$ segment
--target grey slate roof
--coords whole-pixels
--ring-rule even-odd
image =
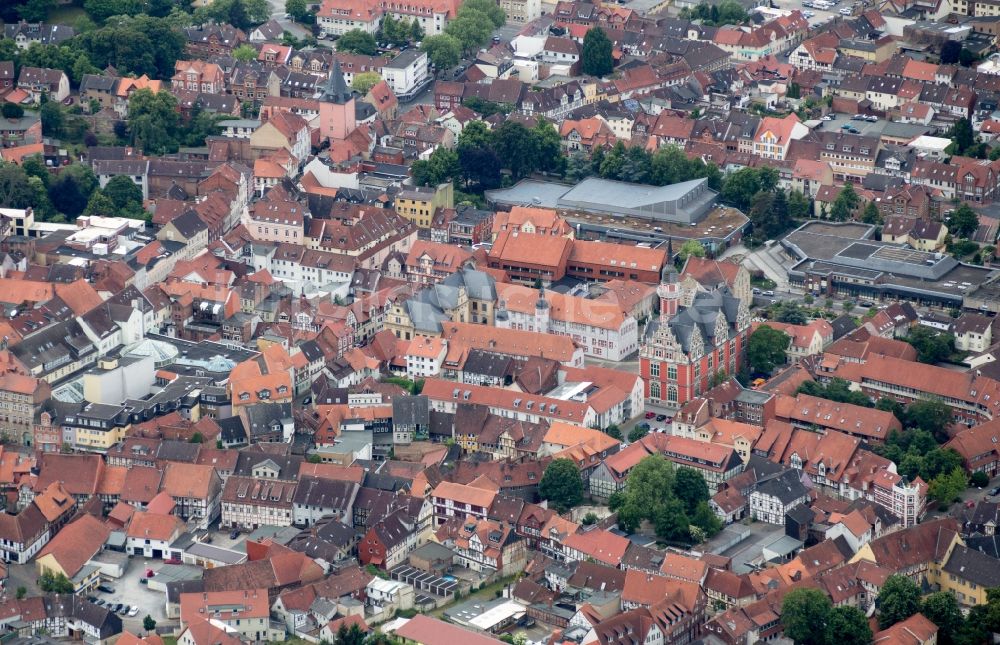
[[[798,472],[794,470],[788,470],[780,475],[771,479],[766,480],[758,484],[756,492],[762,495],[778,498],[784,504],[790,503],[808,494],[808,490],[800,480]]]

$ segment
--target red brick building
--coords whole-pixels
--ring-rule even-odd
[[[645,383],[645,397],[648,402],[676,408],[709,390],[712,379],[718,372],[734,375],[743,362],[750,325],[750,316],[746,304],[725,288],[697,293],[689,307],[680,307],[682,292],[676,271],[668,264],[663,270],[658,291],[661,318],[648,324],[645,341],[640,350],[640,373]]]

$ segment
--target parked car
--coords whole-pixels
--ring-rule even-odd
[[[864,119],[864,115],[858,114],[856,114],[851,117],[852,120],[862,120]]]
[[[172,558],[164,560],[165,565],[166,564],[174,565],[178,565],[182,564],[182,562],[180,558]]]
[[[655,417],[656,422],[663,422],[668,417],[664,414],[660,414]]]
[[[148,578],[140,578],[139,583],[142,584],[148,585]]]
[[[646,419],[653,419],[657,416],[655,412],[648,412],[644,415]]]
[[[775,294],[776,293],[772,290],[765,290],[762,295],[767,296],[774,296]]]
[[[238,529],[233,529],[230,534],[230,539],[234,539],[238,538],[240,534],[240,530],[237,528]]]
[[[115,590],[114,588],[110,586],[105,584],[102,584],[98,586],[98,590],[104,593],[112,594],[116,591]]]
[[[835,117],[831,115],[824,115],[821,120],[826,121],[831,121],[835,120]]]
[[[987,493],[991,496],[995,496],[1000,495],[1000,487],[996,487],[992,489]]]
[[[134,617],[138,615],[139,609],[137,606],[134,606],[130,607],[127,613],[128,617]]]
[[[310,396],[306,396],[302,401],[302,405],[310,405],[312,402],[312,397]]]
[[[869,115],[866,117],[866,121],[871,122],[876,122],[879,120],[877,116],[873,115]]]
[[[815,17],[815,13],[811,11],[807,10],[803,12],[803,16],[808,19],[809,18]]]

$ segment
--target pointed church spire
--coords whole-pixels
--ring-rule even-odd
[[[321,97],[322,101],[338,104],[345,104],[352,98],[352,94],[346,83],[338,60],[334,57],[334,62],[329,75],[328,79]]]

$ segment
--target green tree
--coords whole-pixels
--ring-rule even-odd
[[[797,388],[796,392],[827,399],[833,401],[852,404],[864,407],[874,407],[871,399],[862,392],[851,390],[848,382],[841,378],[835,378],[824,385],[815,381],[805,381]]]
[[[727,176],[722,185],[721,199],[741,210],[746,211],[752,207],[755,198],[760,192],[771,193],[777,185],[778,174],[776,170],[770,167],[754,168],[747,167],[739,170]]]
[[[504,26],[506,22],[506,13],[492,0],[465,0],[462,4],[459,14],[463,10],[467,11],[472,10],[478,11],[484,14],[488,17],[495,28],[499,28]]]
[[[56,4],[55,0],[27,0],[27,2],[19,8],[20,17],[24,20],[30,22],[44,22],[48,19],[49,12],[55,8]]]
[[[39,588],[45,593],[68,594],[73,593],[74,589],[73,583],[62,573],[54,574],[46,569],[37,581]]]
[[[131,203],[137,203],[141,205],[143,199],[142,190],[127,176],[120,175],[110,179],[101,192],[110,199],[114,206],[119,209],[124,209]]]
[[[889,397],[883,396],[876,403],[876,409],[883,411],[891,412],[898,419],[903,420],[904,408],[898,401]]]
[[[827,618],[825,631],[826,637],[826,645],[870,645],[873,635],[867,619],[864,613],[856,607],[850,606],[838,606],[831,609]]]
[[[27,588],[23,586],[18,586],[16,590],[16,599],[19,600],[23,599],[27,594]]]
[[[977,213],[966,203],[962,203],[953,211],[948,219],[947,225],[950,233],[957,237],[967,238],[973,234],[979,228],[979,221]]]
[[[0,114],[2,114],[3,118],[13,120],[20,119],[24,114],[24,109],[20,106],[14,103],[4,102],[2,108],[0,108]]]
[[[490,39],[494,26],[489,16],[483,12],[473,9],[467,9],[463,6],[454,20],[450,21],[445,29],[445,33],[455,38],[461,45],[463,51],[468,52],[476,51]]]
[[[754,372],[770,374],[776,366],[784,363],[786,359],[786,351],[791,341],[790,336],[783,331],[761,324],[750,336],[747,343],[747,359]]]
[[[888,577],[880,590],[876,601],[879,614],[878,616],[880,629],[885,629],[917,613],[920,608],[920,588],[906,576],[896,574]]]
[[[236,61],[245,62],[256,60],[258,56],[258,51],[251,45],[247,43],[243,43],[232,50],[232,56]]]
[[[795,301],[787,301],[779,304],[774,308],[774,319],[780,322],[789,324],[802,325],[806,324],[807,320],[807,313]]]
[[[210,4],[199,8],[195,10],[193,19],[195,23],[202,23],[214,20],[221,23],[228,23],[245,31],[256,25],[263,23],[269,18],[271,11],[270,7],[266,0],[215,0]]]
[[[938,641],[942,645],[952,645],[962,629],[964,619],[954,594],[946,591],[940,591],[926,596],[921,603],[921,613],[939,628]]]
[[[946,136],[952,140],[953,148],[953,154],[962,155],[975,143],[975,134],[970,121],[966,118],[961,118],[953,124]]]
[[[953,65],[959,62],[959,58],[962,47],[959,41],[948,40],[942,45],[940,53],[940,63],[944,65]]]
[[[718,13],[717,24],[721,25],[732,24],[739,24],[747,21],[747,13],[743,6],[734,0],[723,0],[718,5]]]
[[[872,200],[866,206],[862,214],[861,221],[867,224],[881,225],[882,221],[881,213],[876,205]]]
[[[788,215],[790,219],[802,219],[808,217],[810,210],[810,205],[809,200],[800,190],[792,190],[787,194],[788,210]]]
[[[378,47],[374,36],[359,29],[354,29],[346,32],[340,36],[336,42],[337,51],[373,56],[377,54]]]
[[[23,169],[12,163],[0,161],[0,206],[11,208],[25,208],[33,206],[36,193],[29,182],[29,178]]]
[[[359,625],[355,623],[348,628],[346,624],[342,624],[336,633],[333,645],[365,645],[367,636],[361,629]]]
[[[971,474],[970,481],[970,485],[979,488],[983,488],[989,485],[990,478],[985,472],[981,471],[977,471]]]
[[[604,432],[613,438],[620,441],[622,438],[622,434],[619,426],[615,424],[611,424],[606,429],[605,427]]]
[[[857,194],[851,183],[847,183],[834,201],[830,213],[830,219],[834,221],[842,222],[850,219],[854,211],[859,205],[860,199]]]
[[[421,42],[424,38],[426,34],[420,22],[416,17],[411,21],[410,30],[410,40],[414,42]]]
[[[305,24],[310,24],[314,22],[314,16],[309,10],[306,0],[286,0],[285,5],[285,11],[290,15],[294,21]]]
[[[593,512],[589,512],[581,519],[581,524],[585,526],[589,526],[597,523],[598,519],[597,515]]]
[[[613,52],[613,44],[603,29],[599,27],[593,27],[586,32],[583,43],[580,61],[583,73],[591,76],[602,77],[611,73],[614,65]]]
[[[628,433],[628,442],[633,443],[640,440],[647,435],[649,431],[648,428],[641,427],[637,425]]]
[[[157,621],[147,614],[143,620],[143,628],[148,632],[152,632],[156,629]]]
[[[74,41],[87,55],[90,63],[96,68],[103,68],[109,65],[114,66],[121,74],[148,75],[154,78],[169,78],[174,72],[175,63],[182,55],[186,41],[177,21],[171,17],[163,18],[142,14],[133,17],[121,16],[109,21],[102,27],[81,34]],[[76,63],[75,56],[70,65]]]
[[[50,181],[49,190],[49,197],[55,209],[69,218],[74,218],[81,214],[86,207],[91,196],[98,187],[98,180],[88,165],[78,163],[69,165],[61,170],[55,178]]]
[[[560,512],[564,512],[580,504],[583,498],[583,484],[578,467],[572,460],[564,458],[555,459],[547,466],[539,486],[539,494],[541,498],[549,501],[553,508]]]
[[[367,95],[370,90],[382,80],[381,76],[377,72],[372,71],[355,74],[351,84],[352,89],[356,91],[363,96]]]
[[[112,217],[116,215],[117,211],[113,201],[101,191],[95,191],[87,203],[86,207],[83,212],[83,215],[92,216],[101,216]]]
[[[695,509],[691,517],[692,524],[700,529],[704,534],[706,539],[713,537],[721,531],[723,527],[722,522],[715,513],[707,501],[702,501]]]
[[[686,240],[681,246],[678,252],[678,258],[681,263],[685,262],[692,255],[699,258],[705,257],[706,251],[703,245],[698,240]]]
[[[556,175],[562,176],[566,172],[567,160],[565,154],[563,154],[561,137],[552,123],[543,118],[539,118],[531,131],[531,135],[534,140],[538,162],[536,166],[537,170]]]
[[[667,501],[672,497],[673,483],[675,474],[673,464],[660,455],[652,455],[642,459],[628,475],[624,489],[611,497],[609,504],[611,510],[618,513],[619,524],[622,529],[630,532],[635,530],[643,520],[652,520],[664,507]]]
[[[961,468],[956,468],[949,473],[943,473],[934,478],[929,482],[928,493],[928,497],[938,503],[939,508],[943,510],[947,508],[950,504],[958,500],[961,493],[967,487],[968,481],[965,471]]]
[[[818,589],[811,588],[793,589],[787,593],[782,601],[781,618],[784,629],[785,636],[792,639],[798,645],[827,645],[827,622],[832,608],[832,604],[828,596]]]
[[[912,403],[906,408],[905,419],[902,420],[907,427],[914,427],[927,431],[941,444],[949,439],[947,428],[951,421],[951,409],[942,401],[938,399],[920,399]]]
[[[461,169],[458,162],[458,156],[455,151],[440,147],[433,152],[427,160],[419,160],[411,164],[411,175],[415,184],[422,186],[434,186],[454,179],[459,176]]]
[[[160,154],[176,151],[179,144],[177,137],[179,122],[177,100],[169,93],[165,91],[154,93],[147,89],[142,89],[133,93],[129,100],[128,117],[128,125],[133,144],[148,154]]]
[[[493,148],[504,167],[510,169],[513,179],[517,180],[526,176],[539,167],[540,161],[538,141],[524,125],[516,121],[508,120],[494,130],[492,138],[493,142]]]
[[[676,499],[668,498],[657,509],[651,518],[657,536],[664,540],[672,541],[687,542],[691,539],[691,521],[684,509],[683,503]]]
[[[707,502],[709,498],[709,490],[703,476],[696,470],[686,467],[681,467],[676,470],[673,483],[673,492],[675,497],[683,503],[686,512],[690,514],[694,512],[702,502]]]
[[[40,108],[40,115],[43,134],[47,136],[56,137],[61,136],[62,130],[65,120],[61,105],[55,101],[45,101]]]
[[[394,46],[402,45],[408,43],[410,28],[409,23],[398,20],[390,14],[386,14],[381,25],[381,36],[376,40],[385,41]]]
[[[421,42],[421,49],[427,53],[430,63],[440,70],[448,69],[458,64],[462,53],[462,43],[452,35],[446,33],[428,36]]]
[[[911,329],[905,340],[916,349],[919,362],[934,364],[947,359],[954,350],[954,336],[934,330],[924,325],[918,325]]]
[[[204,442],[204,438],[201,432],[196,432],[192,434],[189,442],[195,444],[200,444]]]

